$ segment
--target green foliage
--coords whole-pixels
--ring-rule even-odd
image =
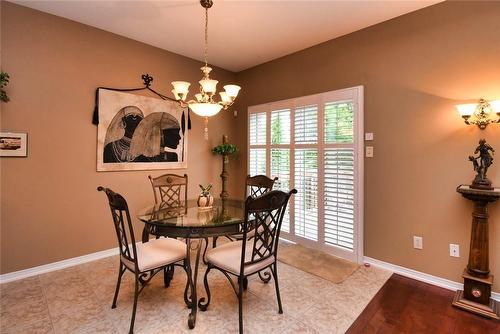
[[[8,102],[10,100],[6,93],[3,89],[9,82],[9,74],[5,72],[2,71],[0,74],[0,101],[4,102]]]
[[[220,144],[212,149],[212,153],[220,155],[230,155],[235,153],[238,152],[238,148],[235,145],[231,144]]]
[[[277,119],[272,123],[272,127],[271,132],[272,136],[271,140],[272,144],[281,144],[282,142],[282,132],[281,117],[277,117]]]

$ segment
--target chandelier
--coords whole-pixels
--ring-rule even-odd
[[[175,98],[182,107],[188,107],[196,114],[205,118],[205,139],[208,139],[208,117],[216,115],[220,110],[229,108],[233,103],[238,94],[241,87],[236,85],[226,85],[223,87],[225,91],[219,93],[220,97],[219,102],[215,99],[217,91],[216,88],[218,81],[214,80],[209,77],[212,68],[208,66],[207,58],[208,54],[208,10],[213,4],[213,0],[200,0],[200,4],[205,10],[205,38],[204,61],[205,65],[201,69],[204,77],[199,81],[200,87],[200,92],[194,95],[195,99],[185,102],[189,91],[190,83],[185,81],[172,81],[173,88],[172,92]]]

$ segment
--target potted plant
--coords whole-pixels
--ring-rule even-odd
[[[238,150],[236,146],[232,144],[224,143],[221,144],[213,148],[212,151],[213,153],[218,155],[222,155],[224,159],[224,163],[228,163],[228,156],[237,152],[238,152]]]
[[[226,167],[229,161],[229,156],[237,152],[238,150],[236,146],[228,143],[227,135],[223,135],[222,140],[222,144],[219,145],[213,148],[212,151],[214,154],[221,155],[223,159],[222,171],[220,175],[222,182],[222,191],[220,195],[221,200],[223,208],[225,206],[225,202],[229,195],[227,191],[227,185],[228,173]]]

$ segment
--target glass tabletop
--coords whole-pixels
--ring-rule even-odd
[[[138,219],[146,223],[159,226],[177,227],[181,228],[204,227],[211,227],[241,224],[244,219],[244,211],[241,207],[226,205],[223,207],[219,205],[208,208],[200,208],[195,205],[188,205],[187,210],[183,207],[174,208],[164,203],[148,206],[139,212]]]

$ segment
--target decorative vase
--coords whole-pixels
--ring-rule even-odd
[[[209,192],[212,187],[211,183],[205,187],[201,185],[199,185],[201,192],[197,200],[197,204],[200,209],[204,208],[207,209],[212,207],[214,200],[213,196]]]
[[[198,197],[197,202],[198,207],[203,208],[211,208],[213,204],[214,199],[212,195],[208,194],[209,195],[201,195],[201,193]]]

